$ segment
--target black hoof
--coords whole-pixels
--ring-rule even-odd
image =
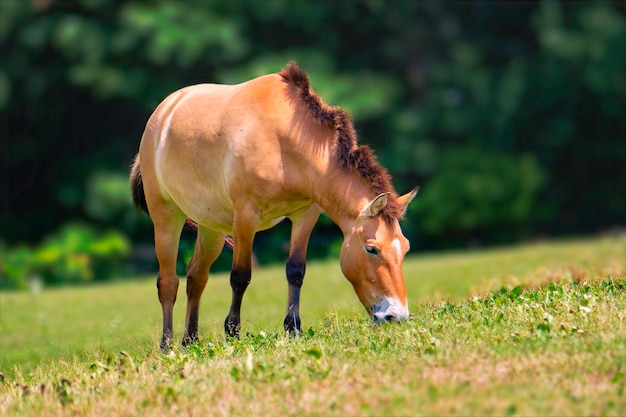
[[[234,338],[239,339],[240,329],[241,328],[240,321],[229,317],[227,317],[224,324],[225,333],[228,339],[229,338]]]
[[[193,335],[191,336],[185,336],[182,341],[182,346],[185,347],[189,346],[190,345],[197,344],[199,341],[199,339],[197,335]]]
[[[160,347],[161,351],[166,352],[168,352],[172,350],[172,341],[171,337],[167,337],[163,336],[161,341],[160,343]]]
[[[288,315],[290,316],[285,317],[284,324],[284,330],[288,333],[290,337],[298,336],[301,332],[301,321],[299,316],[295,316]]]

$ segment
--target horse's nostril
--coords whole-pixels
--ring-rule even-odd
[[[394,321],[398,318],[396,316],[392,314],[376,313],[374,315],[374,321],[379,322],[389,322]]]

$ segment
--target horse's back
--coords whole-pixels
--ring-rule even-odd
[[[254,204],[259,206],[262,217],[278,216],[283,208],[262,207],[272,203],[272,195],[278,196],[282,193],[283,177],[280,140],[285,137],[285,121],[290,120],[293,109],[285,95],[284,84],[278,75],[273,74],[236,85],[202,84],[187,87],[173,93],[159,105],[149,120],[141,145],[142,170],[153,170],[153,189],[166,200],[175,203],[185,214],[204,226],[230,233],[233,214],[239,204]]]

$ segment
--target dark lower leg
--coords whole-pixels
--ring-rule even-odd
[[[160,273],[157,279],[157,285],[159,300],[162,306],[163,322],[162,337],[160,347],[163,350],[171,349],[172,345],[173,329],[173,309],[176,298],[178,286],[178,280],[177,276],[167,276]]]
[[[305,266],[304,262],[289,259],[287,263],[286,270],[287,280],[289,285],[288,302],[287,314],[284,320],[284,329],[289,333],[298,334],[301,330],[301,322],[299,314],[300,292],[303,282],[305,271]]]
[[[198,327],[199,305],[199,301],[194,305],[190,302],[188,302],[187,309],[187,315],[185,333],[183,338],[182,345],[185,346],[199,342],[198,341]]]
[[[231,337],[238,338],[240,330],[240,315],[242,299],[251,277],[251,272],[250,268],[241,269],[239,268],[232,268],[230,280],[232,291],[232,300],[228,316],[226,318],[224,326],[227,337]]]
[[[188,264],[187,273],[187,284],[186,288],[187,296],[187,309],[185,325],[185,333],[183,339],[183,346],[198,342],[198,323],[199,309],[201,297],[208,280],[208,273],[211,266],[222,250],[224,239],[223,235],[205,229],[199,228],[194,255]]]
[[[187,286],[186,290],[187,294],[187,306],[185,332],[183,339],[183,346],[195,343],[198,341],[198,321],[200,300],[208,279],[208,273],[203,270],[201,271],[196,268],[194,260],[191,260],[187,280]]]

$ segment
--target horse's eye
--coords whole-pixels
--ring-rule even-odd
[[[379,251],[377,247],[372,245],[366,245],[365,248],[365,250],[368,254],[373,255],[378,255]]]

